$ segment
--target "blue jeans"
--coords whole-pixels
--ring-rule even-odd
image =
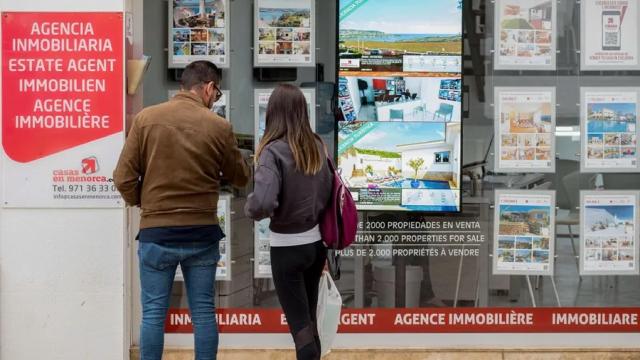
[[[175,274],[178,264],[181,266],[184,277],[194,331],[196,360],[215,360],[217,355],[218,341],[218,331],[215,315],[214,292],[216,269],[220,257],[219,252],[219,241],[211,242],[168,242],[170,243],[140,241],[138,252],[140,267],[142,318],[140,341],[141,360],[161,360],[164,346],[164,328]]]

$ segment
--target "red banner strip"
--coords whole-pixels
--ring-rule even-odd
[[[617,333],[627,333],[640,332],[639,320],[640,308],[516,308],[450,309],[426,309],[344,309],[341,316],[339,332],[344,333]],[[262,309],[258,310],[238,309],[221,309],[216,312],[220,333],[288,333],[285,317],[280,309]],[[166,333],[192,333],[193,331],[188,309],[171,309],[166,321]]]

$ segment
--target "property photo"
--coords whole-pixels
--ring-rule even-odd
[[[586,232],[585,236],[609,236],[614,237],[607,241],[615,241],[615,236],[627,236],[635,234],[635,207],[632,205],[626,205],[622,206],[616,205],[612,205],[594,206],[590,205],[585,207],[585,221],[584,228]]]
[[[449,122],[461,122],[461,99],[462,87],[461,78],[398,77],[364,77],[346,76],[340,78],[340,95],[341,104],[349,104],[355,114],[354,120],[361,121],[401,122],[406,121]]]
[[[349,188],[358,193],[356,201],[361,205],[376,205],[386,209],[394,209],[434,211],[453,209],[457,209],[459,185],[460,124],[424,123],[357,122],[351,123],[344,122],[339,125],[339,142],[338,167],[343,179]]]
[[[402,68],[403,57],[413,55],[422,56],[426,58],[436,56],[460,55],[462,50],[461,25],[454,14],[459,14],[462,6],[458,0],[444,0],[434,1],[412,0],[396,1],[372,0],[355,9],[339,21],[339,51],[341,59],[356,59],[373,57],[398,59],[398,62],[381,63],[378,67],[381,72],[383,68]],[[345,0],[340,0],[340,9],[348,5],[351,1]]]
[[[225,0],[207,0],[203,1],[195,0],[173,0],[174,6],[174,13],[173,24],[174,28],[212,28],[217,27],[222,29],[225,25]]]
[[[546,237],[550,236],[550,208],[547,206],[525,205],[500,205],[499,230],[499,235],[506,235],[527,236],[518,238],[522,243],[526,241],[531,244],[533,244],[532,236],[541,236]],[[515,246],[518,247],[518,242]]]
[[[309,8],[275,8],[261,7],[259,10],[259,19],[258,28],[265,28],[269,27],[276,28],[282,28],[286,27],[291,28],[309,28],[311,23],[311,12]]]

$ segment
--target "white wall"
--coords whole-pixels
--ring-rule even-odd
[[[348,85],[349,90],[351,98],[352,99],[355,112],[356,115],[358,115],[362,106],[360,97],[360,93],[357,82],[358,77],[347,77]]]
[[[128,325],[125,320],[125,289],[129,287],[125,279],[125,270],[129,263],[125,261],[124,213],[123,209],[0,209],[0,358],[9,360],[58,359],[75,359],[108,360],[128,358],[128,336],[124,333]],[[124,0],[0,0],[0,11],[124,11]]]
[[[461,113],[461,103],[459,102],[443,100],[439,98],[439,94],[440,84],[441,80],[445,80],[449,78],[429,78],[424,81],[422,96],[427,105],[427,110],[432,113],[435,113],[439,108],[441,103],[453,105],[454,109],[453,112],[452,121],[455,121],[455,119],[460,119]]]
[[[418,172],[418,178],[424,178],[426,174],[441,173],[451,173],[451,163],[439,164],[435,164],[435,153],[438,152],[451,151],[452,149],[451,145],[444,143],[441,145],[433,146],[412,150],[406,150],[402,151],[402,173],[405,178],[413,178],[416,172],[409,165],[409,160],[416,158],[421,158],[425,160],[423,165]],[[451,157],[454,154],[450,154]]]

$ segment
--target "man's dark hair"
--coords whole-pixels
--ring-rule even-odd
[[[181,80],[181,84],[184,90],[190,90],[213,81],[215,84],[219,84],[220,80],[220,71],[216,65],[209,61],[202,60],[204,61],[195,61],[189,64],[182,73]]]

